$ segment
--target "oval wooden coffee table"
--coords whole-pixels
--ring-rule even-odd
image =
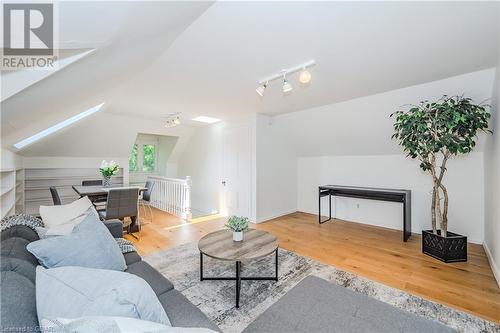
[[[278,242],[276,237],[270,233],[265,231],[253,229],[249,229],[244,232],[243,241],[235,242],[232,238],[232,232],[228,230],[222,230],[210,233],[201,238],[198,244],[200,255],[200,281],[207,280],[232,280],[236,281],[236,308],[239,308],[241,280],[271,280],[278,281]],[[275,253],[275,277],[241,277],[241,262],[260,258]],[[203,277],[203,255],[220,260],[236,262],[236,277]]]

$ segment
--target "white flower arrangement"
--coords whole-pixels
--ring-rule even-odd
[[[108,161],[103,160],[99,169],[101,173],[104,177],[110,177],[117,174],[119,170],[119,165],[114,161],[106,162]]]

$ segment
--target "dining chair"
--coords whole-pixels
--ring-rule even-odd
[[[141,228],[140,222],[137,218],[138,214],[138,202],[139,188],[117,188],[108,190],[106,209],[98,212],[102,220],[120,219],[123,223],[126,217],[130,218],[132,222],[127,227],[128,233],[137,238],[133,233],[136,227],[139,233]]]
[[[142,207],[144,212],[144,216],[148,215],[147,214],[146,211],[146,207],[149,211],[150,221],[153,222],[153,215],[151,207],[151,196],[154,185],[154,182],[153,182],[149,180],[145,182],[145,186],[146,190],[142,192],[142,195],[139,200],[139,207]],[[142,223],[145,224],[147,223]]]
[[[92,202],[94,206],[97,211],[100,211],[105,209],[105,205],[107,201],[107,196],[92,196],[88,198],[92,201]],[[103,180],[82,180],[81,185],[84,186],[102,186],[103,184]]]
[[[61,200],[57,190],[55,186],[53,186],[49,187],[49,191],[50,190],[53,202],[53,205],[61,205]]]

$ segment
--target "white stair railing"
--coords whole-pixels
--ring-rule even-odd
[[[191,209],[191,180],[189,176],[184,179],[169,178],[158,176],[148,176],[148,180],[150,180],[154,183],[150,201],[152,206],[186,220],[191,220],[192,216]]]

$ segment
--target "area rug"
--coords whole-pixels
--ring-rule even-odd
[[[232,333],[241,332],[263,312],[307,276],[313,275],[384,302],[398,308],[441,323],[462,332],[500,333],[500,326],[477,317],[407,293],[312,260],[282,249],[279,250],[279,281],[242,281],[240,304],[240,309],[235,308],[235,281],[200,281],[199,253],[196,241],[149,255],[144,259],[171,281],[177,289],[212,320],[223,332]],[[242,276],[272,276],[274,272],[274,256],[270,256],[251,262],[242,264]],[[235,276],[235,264],[212,259],[204,256],[204,276]]]

